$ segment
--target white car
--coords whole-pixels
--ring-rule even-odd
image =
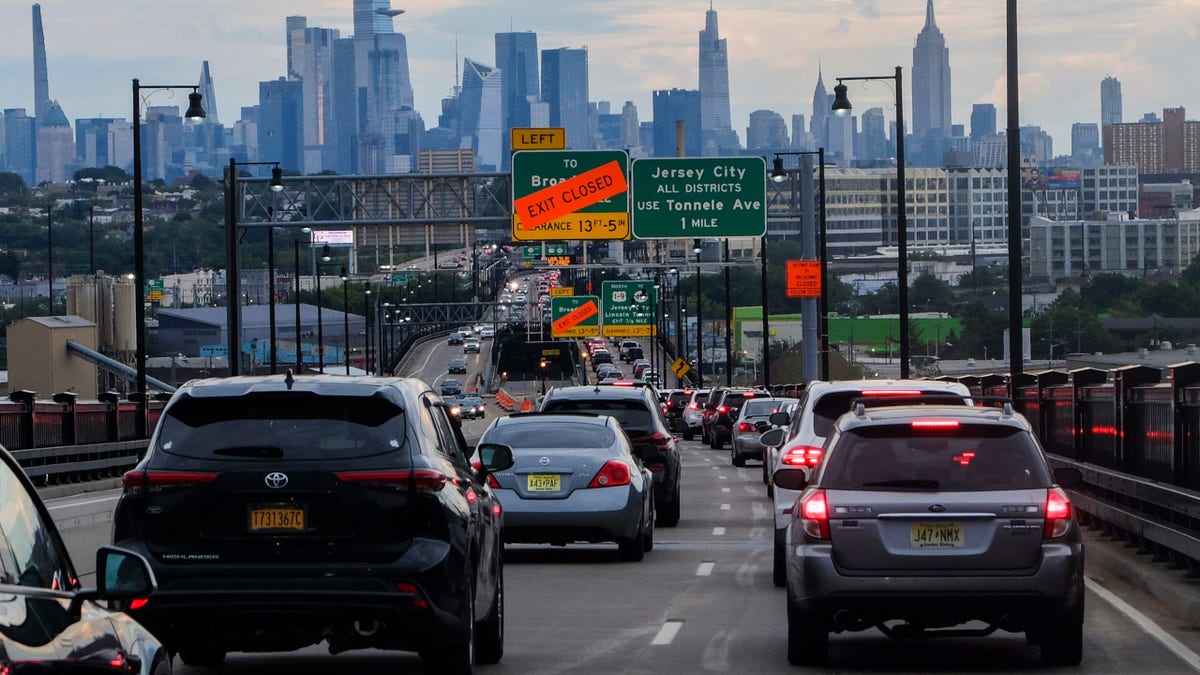
[[[478,333],[480,338],[484,339],[495,338],[495,330],[493,326],[489,325],[485,325],[479,329]]]
[[[788,424],[783,434],[784,441],[779,446],[767,447],[767,460],[769,464],[770,484],[774,484],[774,474],[779,471],[812,470],[821,460],[826,437],[839,417],[850,411],[852,402],[861,398],[891,398],[909,403],[920,397],[941,404],[961,400],[964,405],[971,405],[971,391],[961,383],[930,380],[898,380],[855,380],[811,383],[803,393],[793,413],[777,413],[770,418],[772,424]],[[787,528],[792,518],[791,511],[800,492],[775,486],[772,492],[775,531],[773,581],[777,587],[786,585],[785,554]],[[776,415],[787,415],[785,420]]]
[[[701,429],[701,419],[705,404],[710,394],[711,389],[695,389],[683,413],[683,420],[688,424],[688,430],[683,433],[683,440],[692,440],[693,436]]]

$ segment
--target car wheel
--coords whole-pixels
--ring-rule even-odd
[[[741,454],[737,452],[736,448],[731,446],[731,462],[733,466],[741,468],[746,466],[746,462],[745,458],[741,456]]]
[[[503,581],[503,563],[498,561],[496,587],[493,600],[492,610],[484,620],[476,624],[475,631],[476,636],[475,661],[480,664],[494,664],[499,662],[503,656],[504,636],[504,604]]]
[[[796,607],[789,595],[787,613],[788,626],[787,635],[787,658],[791,665],[824,665],[828,659],[828,632],[823,623]]]
[[[151,675],[171,675],[172,671],[172,663],[170,655],[164,649],[160,649],[156,655],[153,667],[151,670]]]
[[[474,595],[472,591],[470,595],[467,617],[468,634],[465,639],[461,639],[442,647],[423,650],[419,652],[422,663],[422,670],[428,675],[451,674],[456,675],[470,675],[473,671],[475,656],[474,650],[475,644],[475,624],[473,620],[475,609]]]
[[[689,429],[683,433],[682,437],[686,441],[692,441],[694,437],[694,433],[689,426]]]
[[[786,574],[785,545],[786,530],[776,530],[773,549],[773,566],[772,573],[774,586],[779,587],[786,587]]]
[[[651,492],[650,509],[650,515],[647,527],[643,534],[642,545],[645,552],[653,551],[654,541],[654,532],[655,522],[657,517],[655,504],[653,498],[653,492]]]
[[[636,537],[617,540],[620,560],[624,562],[637,562],[642,560],[645,554],[644,545],[644,525],[638,528],[640,529]]]
[[[673,527],[678,524],[680,517],[680,497],[677,489],[674,498],[666,504],[664,508],[657,513],[657,525],[664,527]]]
[[[1081,601],[1078,607],[1062,614],[1057,614],[1039,629],[1037,635],[1041,649],[1041,659],[1043,664],[1057,666],[1074,666],[1079,664],[1082,658],[1083,610]]]
[[[724,440],[718,435],[712,435],[710,446],[716,450],[721,450],[724,446]]]
[[[178,654],[183,663],[190,666],[211,666],[220,664],[225,660],[226,654],[225,650],[209,645],[189,645],[180,647]]]

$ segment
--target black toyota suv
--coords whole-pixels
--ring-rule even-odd
[[[486,474],[512,465],[511,450],[491,448],[472,466],[472,453],[441,397],[417,379],[318,375],[295,378],[290,374],[198,380],[183,385],[168,401],[144,459],[126,475],[114,518],[114,542],[147,557],[160,586],[156,595],[125,607],[188,664],[215,664],[230,651],[286,651],[327,640],[331,653],[363,648],[417,651],[429,672],[469,672],[474,662],[498,662],[503,651],[502,520]]]
[[[680,517],[680,486],[681,464],[678,441],[673,434],[687,426],[680,419],[669,424],[662,412],[654,388],[645,384],[625,381],[611,386],[573,386],[552,388],[543,399],[540,412],[583,412],[607,415],[616,418],[635,445],[652,446],[658,452],[642,455],[643,462],[653,475],[656,525],[671,527],[677,524]]]

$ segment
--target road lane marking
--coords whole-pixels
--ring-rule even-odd
[[[720,509],[724,511],[727,511],[731,509],[731,505],[728,503],[724,503],[720,505]]]
[[[1158,641],[1181,660],[1195,671],[1200,672],[1200,656],[1164,630],[1148,617],[1105,588],[1090,577],[1084,577],[1085,587],[1097,595],[1134,622],[1145,632]]]
[[[712,534],[715,536],[723,536],[726,532],[726,527],[717,526],[713,528]]]
[[[718,476],[719,480],[728,480],[728,477],[725,475],[720,475]]]
[[[700,563],[696,571],[696,576],[710,576],[715,566],[715,562],[706,561],[701,563]]]
[[[731,488],[726,487],[722,487],[720,492],[727,493],[731,492]]]
[[[652,640],[652,645],[670,645],[681,628],[683,623],[682,621],[671,620],[664,623],[657,635]]]

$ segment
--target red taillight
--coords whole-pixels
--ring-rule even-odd
[[[397,582],[397,590],[403,593],[409,594],[413,596],[411,601],[414,606],[427,609],[429,606],[420,589],[414,584],[407,582]]]
[[[1045,523],[1044,538],[1049,539],[1063,536],[1070,530],[1071,504],[1065,492],[1059,487],[1049,489],[1045,509]]]
[[[216,472],[195,472],[139,471],[127,471],[123,477],[123,489],[126,496],[138,496],[144,493],[156,493],[171,488],[182,487],[213,482],[221,475]]]
[[[861,396],[918,396],[923,393],[919,390],[889,389],[883,390],[865,390],[861,392]]]
[[[339,472],[334,474],[337,480],[342,483],[360,483],[393,486],[398,489],[407,488],[410,484],[417,493],[427,493],[436,492],[442,489],[448,481],[448,477],[441,472],[429,469],[416,469],[414,470],[390,470]]]
[[[640,443],[648,443],[653,445],[660,450],[665,450],[670,447],[672,440],[671,436],[665,435],[660,432],[654,432],[636,440]]]
[[[614,380],[611,384],[615,386],[633,386],[634,382],[627,380]]]
[[[802,467],[805,466],[816,466],[820,461],[822,454],[822,448],[813,446],[796,446],[788,449],[781,457],[780,462],[785,465]]]
[[[821,539],[830,539],[829,524],[829,514],[824,490],[816,490],[801,498],[800,515],[804,531],[808,536]]]
[[[958,419],[947,419],[931,418],[929,419],[922,419],[912,420],[910,423],[911,428],[919,430],[945,430],[956,429],[961,425]]]
[[[721,405],[716,408],[716,412],[719,414],[727,414],[731,408],[725,405]]]
[[[693,410],[697,410],[699,406],[698,407],[698,403],[694,402],[689,403],[688,405],[688,409]]]
[[[148,598],[135,598],[130,602],[129,609],[131,611],[135,611],[140,609],[146,606],[149,602]]]
[[[631,473],[628,465],[621,461],[617,460],[610,460],[598,471],[589,484],[587,488],[597,488],[619,486],[629,484],[631,479]]]
[[[755,424],[748,422],[741,422],[738,426],[738,432],[752,432],[756,430]]]

